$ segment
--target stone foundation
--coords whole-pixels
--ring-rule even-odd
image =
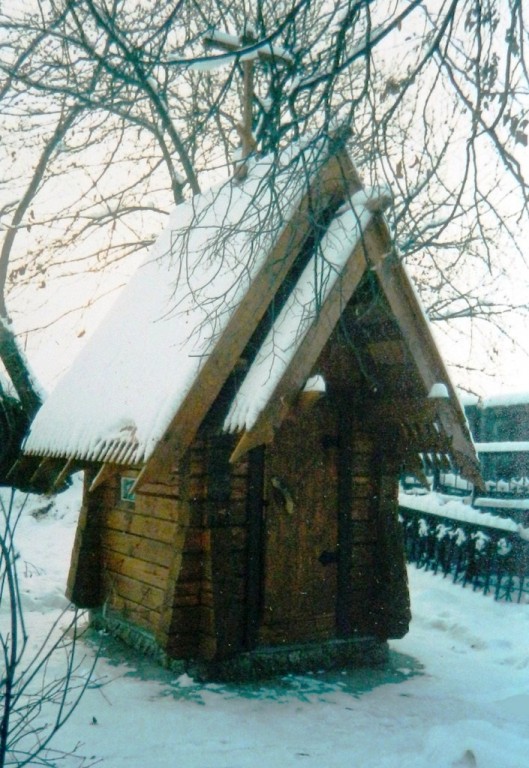
[[[169,657],[159,646],[151,634],[118,617],[106,615],[101,611],[92,611],[91,616],[91,625],[94,629],[105,630],[128,645],[178,674],[186,672],[196,680],[225,681],[239,682],[264,679],[287,674],[299,674],[332,669],[378,667],[384,666],[388,660],[388,643],[372,637],[364,637],[342,640],[338,639],[322,642],[259,648],[221,661],[182,660]]]

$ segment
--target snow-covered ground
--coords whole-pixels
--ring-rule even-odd
[[[402,640],[392,642],[391,667],[386,671],[315,673],[303,676],[289,676],[267,683],[236,686],[205,684],[161,670],[105,640],[94,676],[96,684],[86,692],[79,707],[54,739],[55,757],[77,748],[77,757],[65,756],[56,765],[70,767],[97,765],[109,768],[272,768],[448,768],[455,766],[486,768],[525,768],[529,760],[529,605],[495,603],[491,597],[456,586],[438,576],[411,568],[410,576],[414,617],[410,633]],[[31,643],[36,644],[60,609],[79,502],[79,483],[44,514],[32,514],[46,506],[47,501],[34,496],[25,508],[18,528],[19,572]],[[88,670],[96,646],[88,644],[84,666]],[[0,623],[7,620],[5,609],[0,609]]]

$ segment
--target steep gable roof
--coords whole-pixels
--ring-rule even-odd
[[[347,156],[333,149],[332,141],[321,140],[280,156],[279,160],[269,157],[255,162],[243,184],[235,180],[177,207],[144,264],[137,271],[94,336],[38,413],[25,446],[25,454],[133,464],[145,463],[171,427],[171,442],[185,449],[298,254],[308,232],[316,224],[321,211],[344,197],[345,174],[355,175]]]
[[[394,409],[381,405],[381,417],[402,427],[406,419],[418,424],[418,438],[409,441],[410,454],[419,450],[448,453],[470,480],[480,483],[478,464],[464,416],[415,291],[392,246],[390,235],[380,211],[388,201],[383,193],[363,191],[349,156],[326,139],[298,148],[278,159],[265,158],[253,163],[244,182],[232,181],[175,209],[148,259],[135,275],[102,326],[37,415],[25,448],[27,454],[142,467],[138,483],[155,481],[159,473],[186,450],[256,332],[264,328],[245,373],[239,377],[223,429],[241,434],[233,461],[256,445],[270,441],[303,387],[341,315],[367,274],[375,273],[379,289],[398,329],[407,362],[413,364],[418,384],[413,401]],[[448,397],[423,408],[425,428],[415,412],[418,397],[424,401],[434,385],[443,383]],[[275,315],[275,299],[283,292]]]

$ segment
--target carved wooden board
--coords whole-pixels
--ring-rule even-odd
[[[337,548],[337,421],[326,402],[321,402],[296,422],[286,420],[278,432],[273,446],[267,452],[265,483],[265,509],[263,610],[260,643],[299,642],[335,637],[336,612],[337,565],[334,559]]]

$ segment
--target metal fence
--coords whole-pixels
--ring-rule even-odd
[[[493,594],[495,599],[522,602],[529,602],[529,542],[514,531],[506,530],[498,519],[498,528],[458,520],[400,506],[399,510],[404,532],[405,546],[408,561],[435,573],[441,573],[464,586],[469,585],[474,589]]]

